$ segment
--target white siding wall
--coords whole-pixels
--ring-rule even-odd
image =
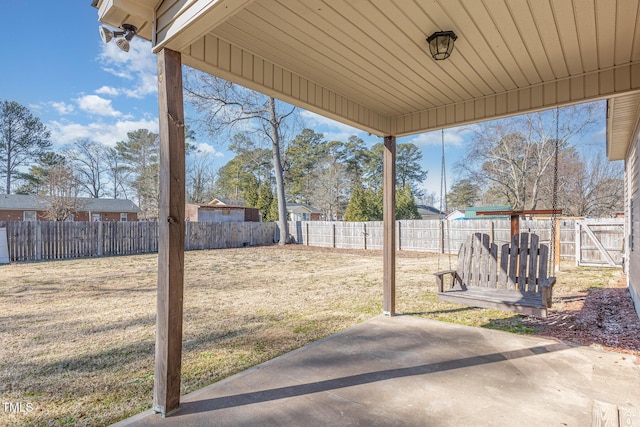
[[[638,314],[640,317],[640,165],[639,161],[640,145],[640,135],[630,149],[625,164],[625,176],[627,196],[626,203],[627,243],[627,267],[629,289],[633,297]]]

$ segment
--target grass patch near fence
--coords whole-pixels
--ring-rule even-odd
[[[157,255],[134,256],[5,265],[0,270],[0,401],[30,404],[33,410],[17,413],[0,412],[0,426],[83,425],[107,425],[150,408],[152,401]],[[187,393],[380,314],[382,310],[382,257],[380,252],[322,250],[299,246],[198,251],[185,253],[184,338],[182,392]],[[433,271],[448,268],[449,258],[430,254],[400,253],[397,262],[397,312],[467,325],[488,327],[528,334],[532,331],[511,314],[493,310],[476,309],[436,301]],[[556,290],[559,297],[606,284],[617,272],[613,270],[579,269],[568,265]]]

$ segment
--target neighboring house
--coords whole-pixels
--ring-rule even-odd
[[[446,218],[448,221],[455,220],[465,219],[465,212],[458,209],[456,209],[447,215]]]
[[[186,204],[185,211],[185,220],[193,222],[260,222],[260,215],[258,209],[244,206],[235,206],[220,203],[216,204]]]
[[[131,200],[118,199],[76,198],[81,209],[66,219],[68,221],[136,221],[141,210]],[[51,203],[51,198],[47,196],[3,194],[0,198],[0,221],[48,221],[47,212]]]
[[[441,219],[445,216],[445,213],[436,208],[432,206],[422,205],[417,205],[418,212],[422,219],[426,220]]]
[[[311,207],[305,204],[299,203],[287,203],[287,212],[289,216],[290,221],[317,221],[321,220],[323,214],[321,210]]]

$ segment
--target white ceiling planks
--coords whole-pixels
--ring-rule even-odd
[[[136,16],[151,9],[160,15],[156,48],[168,47],[182,52],[185,63],[379,135],[393,134],[397,136],[591,100],[631,95],[640,90],[640,0],[200,0],[145,0],[142,8],[135,9],[130,0],[101,0],[101,19],[119,27],[128,18],[153,23],[155,16]],[[426,37],[438,30],[454,30],[458,36],[453,54],[448,60],[435,62],[429,55]],[[617,123],[636,123],[636,117],[621,117],[637,113],[615,101],[612,112],[621,115]],[[621,132],[615,132],[616,138],[608,146],[627,145],[629,141],[619,141]]]

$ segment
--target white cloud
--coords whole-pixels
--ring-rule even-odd
[[[130,87],[116,88],[107,88],[111,91],[114,91],[120,94],[139,99],[157,93],[157,66],[156,55],[152,54],[150,42],[134,38],[131,43],[129,52],[122,52],[113,42],[105,44],[101,44],[101,52],[98,57],[99,62],[104,70],[118,77],[131,82]]]
[[[57,112],[58,114],[63,115],[69,114],[73,112],[74,110],[74,106],[70,104],[68,104],[64,102],[50,102],[49,105],[54,108]]]
[[[409,138],[406,142],[414,144],[418,146],[440,146],[442,143],[442,131],[438,130],[439,131],[434,131],[420,134]],[[458,128],[444,129],[444,140],[445,146],[461,146],[465,143],[467,135],[469,134],[469,129],[462,127]]]
[[[77,123],[53,121],[47,123],[47,127],[51,130],[52,135],[51,139],[56,145],[60,146],[71,143],[80,138],[87,138],[106,145],[112,147],[119,141],[127,140],[127,133],[140,129],[147,129],[154,133],[158,133],[158,123],[157,119],[141,119],[139,120],[121,120],[114,123],[100,122],[96,122],[85,125]]]
[[[115,88],[107,86],[102,86],[102,87],[96,90],[95,93],[97,94],[113,96],[117,96],[119,94],[119,90]]]
[[[215,149],[214,147],[206,143],[200,143],[196,145],[196,153],[203,156],[210,155],[214,157],[223,157],[223,154]]]
[[[75,99],[80,109],[86,112],[97,115],[114,117],[118,117],[123,114],[113,109],[111,103],[112,101],[101,97],[97,95],[85,95]]]

